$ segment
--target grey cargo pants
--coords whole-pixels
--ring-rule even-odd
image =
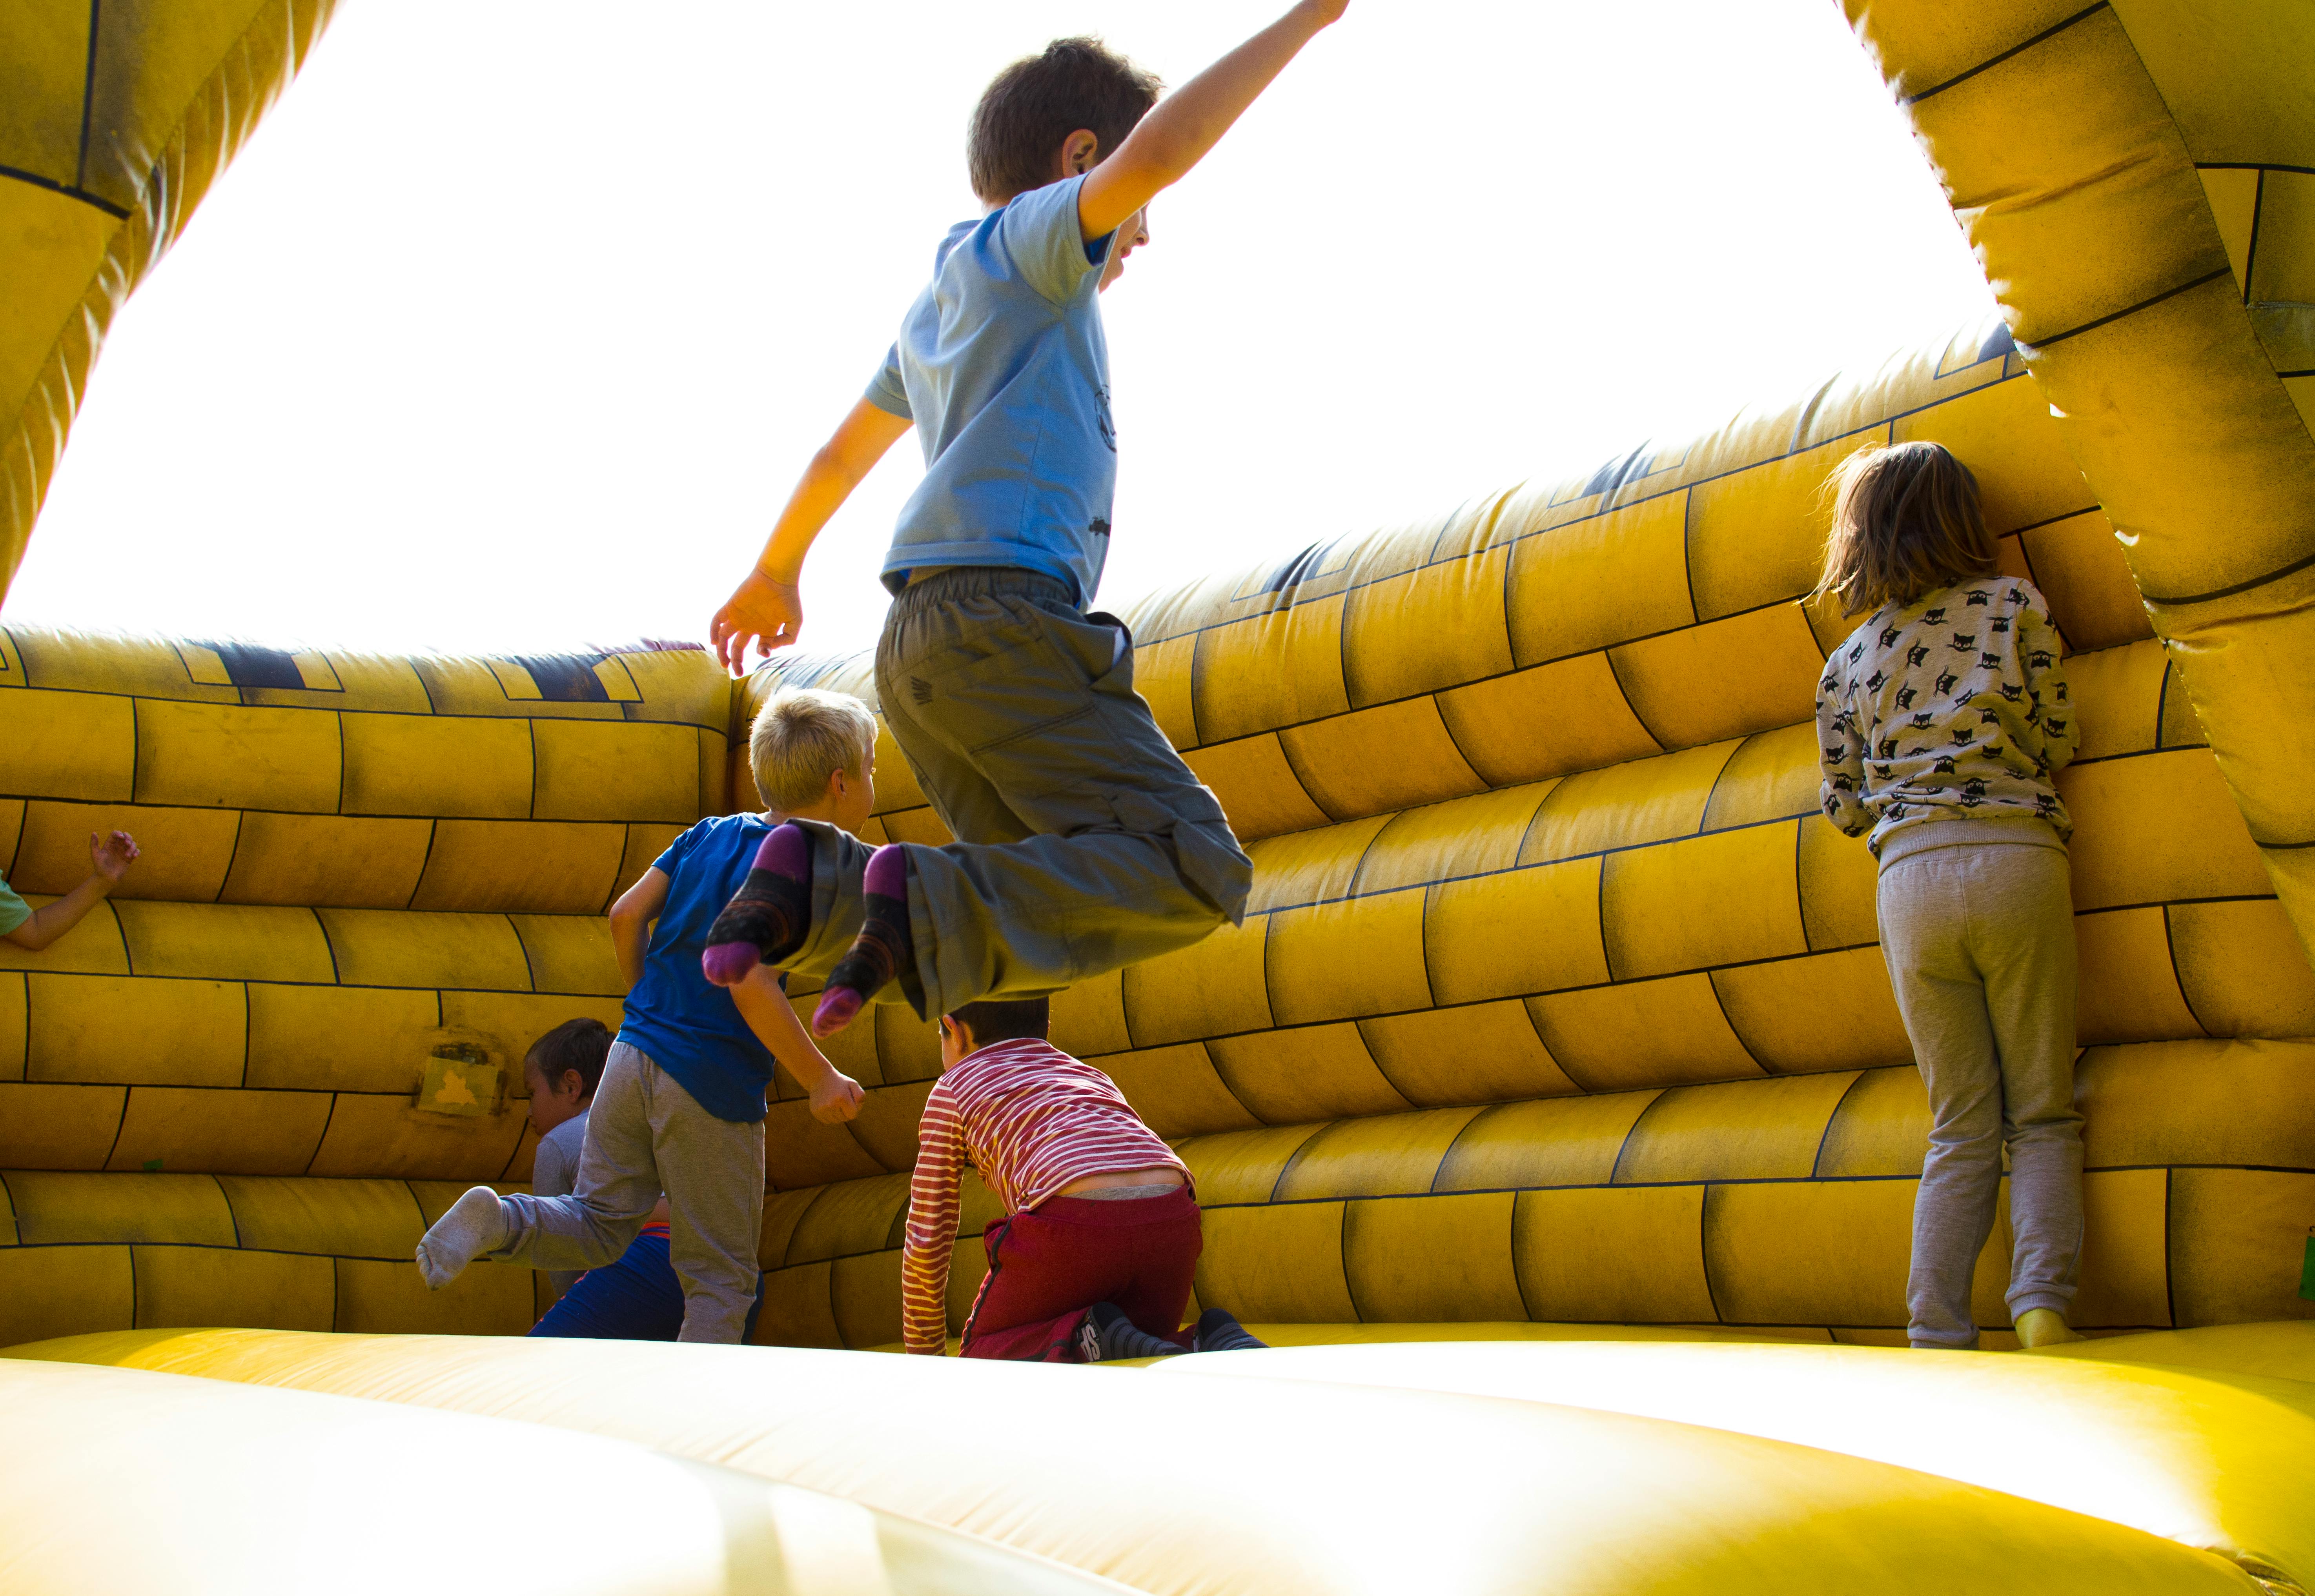
[[[1217,801],[1176,755],[1132,685],[1133,651],[1122,622],[1078,611],[1064,583],[1031,572],[965,566],[927,576],[904,590],[891,607],[876,655],[876,680],[885,722],[921,788],[958,842],[938,847],[909,844],[909,904],[917,967],[895,983],[923,1018],[986,998],[1035,996],[1197,942],[1224,922],[1242,919],[1252,873]],[[840,959],[858,928],[868,845],[814,824],[813,933],[786,968],[820,977]]]

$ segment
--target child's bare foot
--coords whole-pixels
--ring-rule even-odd
[[[2027,1349],[2081,1341],[2086,1339],[2070,1327],[2062,1314],[2051,1308],[2032,1308],[2017,1317],[2014,1327],[2021,1347]]]
[[[864,878],[864,922],[848,953],[829,974],[824,993],[814,1013],[811,1028],[815,1037],[825,1038],[842,1029],[874,995],[914,961],[914,950],[907,893],[907,856],[903,845],[885,845],[872,856]]]
[[[507,1224],[500,1197],[490,1186],[471,1187],[423,1236],[416,1250],[416,1258],[430,1290],[440,1290],[457,1277],[473,1260],[506,1245]]]
[[[715,984],[729,987],[740,983],[759,962],[776,964],[793,954],[810,931],[812,847],[808,832],[789,822],[775,828],[759,847],[750,873],[711,927],[702,962],[704,973]]]

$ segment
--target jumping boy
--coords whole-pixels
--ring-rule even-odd
[[[769,966],[723,992],[701,976],[707,927],[744,877],[761,840],[776,825],[801,820],[824,831],[861,826],[873,808],[874,718],[862,702],[845,694],[791,690],[767,703],[751,728],[750,761],[767,812],[710,817],[684,832],[610,910],[610,928],[622,974],[630,985],[622,1026],[590,1105],[575,1189],[569,1197],[500,1196],[486,1185],[471,1188],[421,1239],[416,1255],[430,1288],[442,1288],[477,1256],[551,1270],[599,1268],[622,1256],[665,1191],[671,1212],[670,1255],[685,1295],[681,1341],[740,1342],[756,1294],[765,1172],[764,1118],[775,1058],[810,1092],[812,1116],[831,1124],[855,1117],[864,1092],[813,1047]]]
[[[938,1356],[945,1351],[947,1286],[958,1218],[960,1171],[969,1162],[1007,1210],[984,1232],[989,1270],[963,1329],[962,1357],[1079,1362],[1262,1346],[1226,1311],[1209,1308],[1190,1334],[1178,1329],[1202,1245],[1201,1217],[1186,1166],[1133,1111],[1106,1074],[1049,1044],[1047,999],[977,1002],[940,1020],[942,1072],[923,1113],[903,1246],[903,1340],[908,1352]]]
[[[800,570],[820,529],[885,451],[914,425],[927,463],[925,479],[902,512],[883,579],[895,595],[876,654],[876,686],[888,728],[956,845],[823,847],[802,829],[778,829],[710,940],[709,977],[728,983],[761,962],[827,976],[812,1030],[829,1035],[894,978],[920,1015],[951,1013],[981,998],[1042,993],[1195,942],[1243,912],[1252,872],[1215,799],[1176,755],[1132,685],[1132,640],[1114,616],[1087,612],[1108,552],[1115,465],[1105,345],[1097,298],[1149,235],[1146,206],[1199,161],[1303,45],[1342,13],[1347,0],[1306,0],[1160,102],[1158,82],[1091,39],[1063,40],[1002,71],[983,93],[969,132],[969,169],[985,214],[952,228],[882,370],[803,476],[752,572],[713,621],[712,641],[729,669],[794,642],[801,628]]]

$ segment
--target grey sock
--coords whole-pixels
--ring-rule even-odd
[[[439,1290],[450,1282],[474,1260],[505,1245],[509,1228],[499,1195],[488,1186],[472,1187],[427,1231],[416,1248],[417,1261],[430,1290]]]

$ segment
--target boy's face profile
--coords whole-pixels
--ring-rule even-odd
[[[1143,208],[1120,226],[1115,235],[1097,286],[1097,291],[1106,291],[1123,273],[1125,258],[1136,250],[1150,242],[1147,207]]]
[[[566,1071],[559,1083],[550,1086],[536,1059],[525,1059],[524,1072],[529,1094],[528,1121],[534,1130],[542,1136],[581,1113],[585,1087],[577,1071]]]
[[[829,789],[832,822],[846,831],[857,834],[869,819],[874,805],[874,756],[873,749],[854,770],[831,772]]]

